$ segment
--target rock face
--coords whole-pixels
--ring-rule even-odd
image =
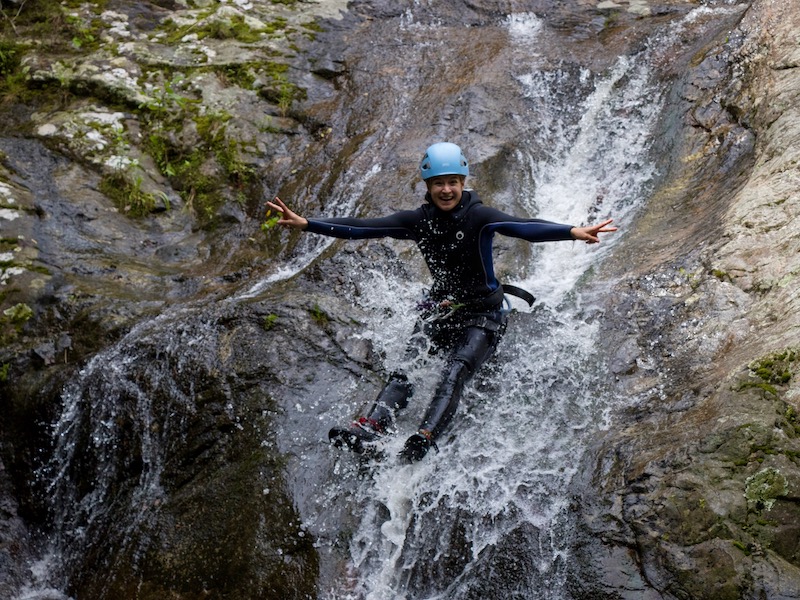
[[[505,74],[528,57],[524,37],[510,43],[513,20],[537,17],[537,62],[544,74],[569,76],[560,118],[571,119],[594,74],[660,40],[655,33],[701,5],[692,1],[466,2],[447,3],[194,1],[110,2],[2,4],[0,143],[0,338],[0,596],[94,598],[316,598],[334,589],[345,596],[352,581],[347,542],[361,507],[327,506],[341,537],[320,546],[302,521],[301,511],[331,466],[312,451],[344,408],[305,401],[358,382],[359,393],[370,397],[379,387],[380,356],[362,332],[367,310],[345,300],[363,293],[349,278],[352,265],[382,264],[416,279],[423,271],[417,258],[395,246],[330,247],[264,227],[263,196],[279,193],[310,214],[343,204],[379,216],[401,207],[385,190],[419,191],[414,166],[429,137],[456,134],[472,151],[475,179],[489,195],[513,188],[530,111]],[[606,598],[800,598],[798,507],[798,255],[798,76],[800,15],[790,1],[706,2],[727,9],[721,21],[662,49],[656,75],[669,92],[657,147],[661,175],[646,208],[594,280],[603,291],[604,349],[615,390],[633,399],[594,441],[572,487],[577,534],[563,594],[576,600]],[[484,551],[478,577],[462,586],[461,597],[522,594],[492,567],[502,565],[524,581],[537,580],[537,552],[547,532],[520,526]],[[457,511],[455,529],[439,534],[435,509],[417,518],[441,560],[421,561],[408,572],[408,590],[423,595],[431,577],[455,580],[470,563],[468,512],[441,500],[441,512]],[[55,549],[58,555],[39,581],[29,567]],[[499,267],[514,263],[516,248],[502,246]],[[547,154],[546,144],[524,152]]]
[[[285,311],[231,313],[192,359],[183,343],[136,329],[161,313],[186,341],[195,329],[189,324],[179,325],[181,308],[228,294],[277,251],[277,243],[263,234],[262,183],[293,176],[290,158],[320,137],[318,123],[297,108],[303,99],[315,104],[331,91],[342,66],[324,57],[311,66],[309,48],[321,32],[320,19],[340,19],[346,3],[194,2],[118,2],[62,3],[47,1],[2,7],[3,38],[0,42],[0,92],[3,96],[0,142],[0,302],[2,416],[0,498],[0,596],[124,598],[213,597],[309,598],[315,594],[318,562],[312,538],[303,531],[283,473],[284,461],[275,443],[275,405],[267,388],[274,379],[263,371],[260,353],[246,354],[248,332],[264,335],[264,320]],[[54,439],[51,431],[65,405],[75,408]],[[31,568],[54,548],[59,557],[52,564]],[[112,376],[116,359],[128,364],[120,378]],[[239,368],[248,374],[230,388]],[[289,79],[290,68],[306,75]]]
[[[576,577],[575,596],[599,598],[794,598],[800,596],[796,490],[800,489],[797,361],[797,208],[799,174],[796,167],[800,126],[796,107],[800,85],[797,41],[789,41],[800,22],[788,5],[756,1],[727,41],[706,51],[686,78],[681,117],[694,128],[684,129],[679,154],[682,161],[641,218],[627,247],[637,254],[624,253],[624,283],[613,291],[607,312],[616,332],[609,337],[618,348],[615,374],[622,386],[639,399],[596,444],[580,481],[581,528],[594,543],[587,541],[579,564],[592,565],[592,577]],[[720,178],[708,177],[710,163]]]

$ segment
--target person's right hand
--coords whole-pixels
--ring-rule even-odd
[[[271,209],[276,210],[279,214],[281,218],[277,221],[277,225],[295,229],[304,230],[308,225],[307,219],[293,212],[281,199],[276,196],[272,202],[268,201],[267,206]]]

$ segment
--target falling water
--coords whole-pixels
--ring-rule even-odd
[[[182,307],[137,325],[121,340],[93,358],[65,388],[62,395],[63,412],[53,427],[55,445],[53,461],[43,467],[40,477],[47,482],[47,496],[53,515],[53,532],[47,552],[34,568],[32,580],[15,600],[68,600],[59,590],[67,590],[71,564],[82,559],[81,553],[93,552],[92,545],[114,539],[119,550],[141,544],[131,552],[135,556],[151,542],[148,536],[166,494],[160,483],[170,446],[185,436],[183,418],[196,412],[197,398],[202,382],[216,368],[218,348],[213,318],[181,318],[194,314],[193,309]],[[194,374],[188,387],[172,378],[174,373],[188,370]],[[157,398],[170,398],[166,409],[171,419],[156,411]],[[132,477],[127,484],[120,484],[120,472]],[[233,417],[231,396],[223,408]]]
[[[540,300],[534,310],[514,314],[498,354],[466,393],[450,435],[440,443],[440,452],[417,465],[401,465],[395,457],[405,438],[417,425],[435,381],[435,367],[414,373],[417,400],[398,421],[399,434],[384,443],[385,458],[369,465],[368,475],[347,456],[339,458],[315,510],[308,515],[309,527],[318,534],[322,553],[331,534],[325,506],[351,504],[358,521],[349,546],[350,586],[322,591],[324,600],[370,600],[500,598],[559,600],[569,598],[566,582],[572,532],[567,491],[592,432],[607,426],[611,410],[629,400],[615,396],[593,342],[602,334],[602,314],[582,301],[582,283],[587,273],[602,269],[602,261],[624,235],[624,227],[643,204],[657,174],[649,150],[663,102],[662,90],[650,79],[652,54],[665,51],[682,23],[661,34],[655,44],[634,56],[623,56],[602,76],[586,71],[579,73],[580,85],[589,91],[577,106],[563,107],[564,86],[575,87],[574,72],[538,70],[534,51],[527,72],[518,74],[519,93],[529,101],[531,113],[519,119],[538,127],[521,126],[519,148],[550,148],[546,159],[519,149],[519,162],[527,167],[516,200],[533,215],[559,222],[580,224],[612,217],[623,230],[613,238],[606,236],[600,247],[568,243],[541,244],[523,270],[531,275],[515,283],[534,291]],[[401,361],[403,343],[413,327],[414,315],[395,307],[412,305],[422,290],[376,269],[360,273],[359,284],[372,291],[357,298],[366,309],[396,308],[388,323],[379,309],[367,329],[372,342],[385,356],[389,370]],[[535,46],[540,24],[534,15],[519,15],[509,20],[509,31],[528,49]],[[701,8],[685,18],[689,21],[710,10]]]

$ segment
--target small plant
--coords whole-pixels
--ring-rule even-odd
[[[275,227],[282,216],[279,214],[273,214],[272,210],[268,208],[265,214],[265,221],[261,225],[261,229],[265,234],[269,234],[269,231]]]
[[[87,50],[96,48],[98,45],[98,40],[93,27],[84,25],[80,18],[72,16],[67,16],[66,21],[71,27],[74,32],[71,43],[75,50]]]
[[[752,362],[748,366],[751,378],[739,384],[735,389],[739,391],[750,389],[760,389],[768,394],[779,397],[779,388],[788,385],[794,374],[795,363],[800,359],[800,354],[798,350],[789,348],[766,356]]]
[[[10,367],[10,363],[4,363],[0,368],[0,382],[7,382],[8,380],[8,375]]]
[[[324,326],[328,324],[330,320],[329,316],[324,311],[317,303],[309,311],[313,320],[319,325]]]
[[[278,108],[281,116],[285,117],[288,113],[289,110],[295,99],[295,87],[288,80],[284,80],[279,83],[278,90]]]
[[[5,77],[14,72],[20,66],[21,52],[20,47],[16,44],[7,40],[0,40],[0,75]]]
[[[778,385],[785,385],[789,383],[793,375],[792,371],[793,363],[800,359],[800,355],[795,349],[786,349],[786,350],[772,354],[751,363],[749,366],[750,371],[757,377],[766,383]]]
[[[208,35],[217,39],[233,39],[245,43],[251,43],[259,41],[263,30],[251,28],[242,15],[235,15],[226,20],[218,19],[210,23],[208,27]]]
[[[258,93],[269,102],[275,103],[281,116],[286,117],[293,103],[297,100],[302,100],[306,98],[306,90],[298,86],[290,81],[286,73],[288,69],[287,65],[280,63],[267,63],[265,73],[269,81]]]
[[[134,216],[143,216],[153,211],[156,205],[156,196],[142,190],[143,178],[139,175],[132,177],[126,172],[119,170],[103,177],[100,184],[100,190],[108,197],[112,199],[121,210]]]
[[[157,198],[161,200],[164,206],[164,209],[168,211],[171,209],[171,202],[168,195],[164,192],[163,191],[159,191],[157,195]]]
[[[11,323],[20,324],[27,322],[33,315],[33,310],[26,304],[20,303],[3,311],[3,313]]]
[[[0,39],[0,97],[3,101],[8,102],[19,99],[28,91],[28,76],[29,66],[22,67],[22,58],[25,52],[25,48],[10,41]]]
[[[731,282],[732,280],[730,274],[725,271],[718,269],[712,269],[712,275],[716,278],[721,281],[727,281]]]
[[[140,108],[149,111],[158,118],[169,120],[170,116],[182,112],[187,111],[191,105],[198,104],[199,101],[181,94],[179,90],[183,83],[184,79],[182,74],[175,74],[172,79],[163,83],[163,86],[156,88],[157,90],[151,98],[140,104]]]
[[[262,326],[265,331],[271,330],[275,325],[278,319],[278,315],[272,313],[264,317]]]

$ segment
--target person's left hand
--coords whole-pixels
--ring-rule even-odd
[[[584,241],[588,244],[598,243],[601,241],[597,234],[604,233],[613,233],[619,229],[616,227],[609,227],[609,224],[613,222],[613,219],[609,219],[599,224],[582,227],[572,227],[571,234],[574,239]]]

